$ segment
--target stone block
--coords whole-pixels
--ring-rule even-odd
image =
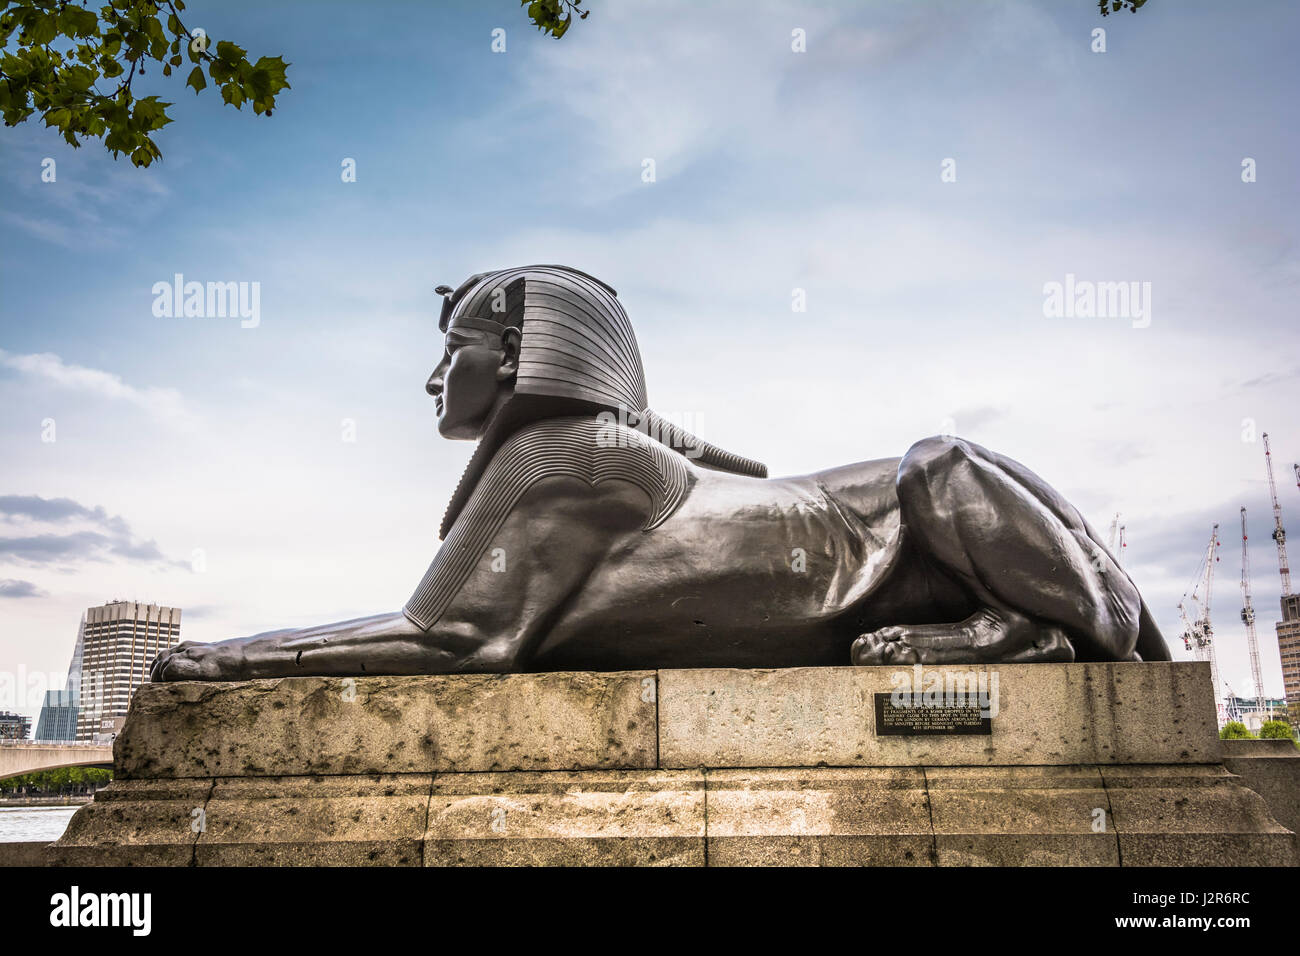
[[[947,866],[1118,866],[1118,844],[1102,779],[1096,766],[1054,767],[927,768],[926,775],[939,865]]]
[[[338,678],[292,678],[225,683],[186,682],[144,685],[136,693],[126,725],[115,744],[115,771],[121,778],[290,776],[620,768],[653,768],[656,754],[655,709],[652,672]]]
[[[49,843],[40,841],[24,841],[22,842],[0,842],[0,868],[19,867],[41,867],[47,865],[47,859]]]
[[[1206,693],[1208,664],[1193,662],[1093,663],[1050,665],[974,665],[966,667],[833,667],[768,670],[716,669],[668,670],[659,672],[659,760],[662,767],[919,766],[1050,765],[1216,762],[1220,752],[1212,699]],[[982,676],[997,705],[990,735],[876,736],[874,694],[891,692],[903,678],[922,688],[932,676],[951,685],[973,686]]]
[[[934,863],[930,816],[922,770],[911,768],[808,768],[773,770],[720,770],[707,772],[708,863],[712,866],[920,866]]]
[[[1240,777],[1244,784],[1263,798],[1273,816],[1281,825],[1300,834],[1300,751],[1291,741],[1283,739],[1259,740],[1224,740],[1224,766],[1230,772]]]
[[[205,808],[205,825],[195,848],[195,863],[200,866],[308,866],[331,865],[360,866],[419,866],[432,776],[427,774],[364,776],[218,778]]]
[[[573,865],[577,866],[634,865],[704,865],[705,801],[703,774],[688,772],[593,771],[573,773],[497,773],[440,775],[434,780],[423,859],[427,866],[488,865]]]
[[[1099,767],[1109,798],[1123,866],[1190,866],[1297,865],[1296,836],[1271,816],[1265,801],[1220,765],[1164,766],[1131,766]]]
[[[58,841],[51,845],[48,858],[51,865],[91,866],[192,866],[203,809],[212,790],[212,780],[191,779],[115,780],[97,793],[93,802],[79,809]]]
[[[1293,740],[1282,738],[1267,738],[1263,739],[1229,739],[1221,741],[1224,758],[1237,757],[1300,758],[1300,749]]]

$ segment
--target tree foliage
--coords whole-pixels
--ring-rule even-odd
[[[105,785],[112,780],[112,771],[104,768],[90,767],[64,767],[56,769],[23,774],[0,779],[0,793],[18,793],[46,795],[58,795],[72,793],[83,793]]]
[[[1282,720],[1271,720],[1262,724],[1259,734],[1260,739],[1294,739],[1295,735],[1289,723]]]
[[[579,19],[586,19],[590,11],[580,10],[582,0],[521,0],[521,6],[526,7],[529,17],[541,32],[546,33],[557,39],[561,38],[569,28],[576,14]]]
[[[1107,16],[1111,13],[1126,9],[1132,13],[1136,13],[1138,9],[1144,5],[1147,0],[1098,0],[1098,4],[1100,13],[1103,17]]]
[[[1241,721],[1229,721],[1220,729],[1220,739],[1256,739],[1253,735]]]
[[[191,31],[181,18],[186,6],[183,0],[108,0],[96,10],[70,0],[0,0],[0,116],[11,127],[38,113],[47,127],[57,128],[69,144],[77,148],[85,138],[98,138],[114,156],[125,153],[136,166],[148,166],[162,154],[151,135],[172,121],[167,111],[173,104],[153,95],[138,98],[132,90],[135,79],[153,67],[166,76],[191,65],[185,84],[200,93],[210,82],[219,88],[224,102],[241,110],[246,101],[257,114],[271,115],[279,92],[290,87],[285,75],[288,65],[279,55],[250,61],[245,50],[229,40],[212,41],[201,29]]]
[[[184,86],[199,94],[210,85],[220,89],[223,102],[240,110],[247,102],[255,114],[270,116],[282,91],[291,88],[286,75],[289,64],[281,56],[261,56],[251,61],[246,50],[230,40],[210,38],[202,29],[191,29],[182,19],[187,3],[179,0],[0,0],[0,113],[6,126],[14,126],[37,115],[75,148],[85,139],[100,139],[114,157],[125,153],[136,166],[148,166],[162,154],[152,135],[172,121],[168,111],[174,104],[153,95],[137,97],[132,89],[135,79],[156,68],[164,77],[185,72]],[[589,12],[580,9],[581,0],[521,0],[535,26],[558,40],[576,18],[585,19]]]

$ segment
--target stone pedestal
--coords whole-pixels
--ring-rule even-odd
[[[296,678],[239,683],[146,685],[138,692],[115,748],[116,780],[78,814],[48,855],[53,864],[159,865],[985,865],[1294,865],[1296,836],[1276,821],[1264,800],[1224,767],[1206,663],[1134,663],[906,668],[817,668],[334,679]],[[988,734],[879,735],[874,696],[895,689],[903,678],[984,678],[993,695]]]
[[[1276,820],[1289,829],[1300,832],[1300,750],[1291,739],[1235,739],[1222,741],[1224,765],[1228,771],[1240,777],[1245,785],[1262,796]]]

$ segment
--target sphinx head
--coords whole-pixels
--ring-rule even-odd
[[[595,415],[608,411],[648,425],[657,439],[676,450],[691,449],[691,457],[706,467],[758,476],[767,474],[763,464],[727,453],[658,418],[648,407],[644,374],[639,349],[631,324],[613,289],[585,273],[564,266],[536,265],[473,275],[454,290],[440,285],[437,291],[444,296],[440,326],[445,336],[444,353],[425,388],[435,398],[440,434],[451,439],[498,439],[530,421],[554,416]]]
[[[445,337],[444,355],[425,386],[435,399],[440,435],[456,439],[478,439],[507,413],[513,423],[556,414],[583,414],[606,409],[640,411],[645,407],[645,387],[637,344],[614,290],[582,272],[559,266],[532,266],[473,275],[455,290],[439,286],[444,301],[440,327]]]

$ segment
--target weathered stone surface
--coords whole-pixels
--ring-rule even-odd
[[[1099,865],[1292,864],[1296,838],[1221,762],[1207,664],[1070,664],[925,669],[924,674],[998,677],[992,736],[875,736],[874,692],[887,693],[909,668],[815,668],[778,671],[694,671],[258,681],[240,685],[151,684],[138,693],[117,749],[119,779],[81,810],[47,856],[53,863],[204,865]],[[1292,781],[1300,758],[1243,756],[1230,744],[1227,760]],[[1269,799],[1296,801],[1293,782]]]
[[[48,842],[34,841],[23,842],[0,842],[0,868],[15,867],[38,867],[47,865],[47,850],[49,846]]]
[[[435,779],[429,809],[424,861],[429,866],[480,865],[696,865],[704,864],[705,800],[702,773],[613,771],[574,773],[502,773],[441,775]]]
[[[160,779],[156,780],[115,780],[97,793],[94,801],[77,811],[61,838],[51,846],[48,860],[53,865],[162,866],[187,866],[192,864],[200,825],[200,815],[212,789],[212,781],[191,779]]]
[[[1263,799],[1220,765],[1178,766],[1101,766],[1124,866],[1233,866],[1254,865],[1297,866],[1296,835],[1273,820]]]
[[[122,778],[268,776],[622,768],[653,768],[656,748],[653,672],[346,678],[292,678],[231,683],[187,682],[145,685],[136,693],[125,728],[115,743],[115,769]]]
[[[1223,757],[1279,757],[1300,759],[1300,750],[1292,739],[1274,738],[1257,739],[1250,738],[1246,739],[1228,739],[1222,741]]]
[[[1118,844],[1101,775],[1095,766],[1048,767],[927,768],[926,775],[939,864],[963,866],[1030,866],[1034,865],[1115,866],[1119,864]]]
[[[348,865],[419,866],[432,776],[427,774],[363,776],[218,778],[205,808],[205,826],[195,849],[195,862],[201,866],[305,865]]]
[[[659,754],[663,767],[1053,765],[1162,762],[1175,763],[1218,762],[1219,746],[1212,700],[1207,698],[1208,664],[1194,662],[1154,663],[1125,664],[995,665],[925,668],[921,675],[978,679],[981,674],[998,692],[991,736],[875,736],[874,693],[891,693],[900,677],[915,681],[916,671],[906,667],[843,667],[770,670],[666,670],[659,673]]]
[[[805,769],[772,770],[720,770],[707,772],[708,863],[714,866],[780,865],[785,866],[896,866],[929,865],[935,861],[923,770],[911,768]]]
[[[1239,776],[1244,784],[1263,798],[1278,823],[1294,832],[1300,832],[1300,750],[1289,739],[1266,739],[1262,740],[1224,740],[1224,765],[1229,772]]]

